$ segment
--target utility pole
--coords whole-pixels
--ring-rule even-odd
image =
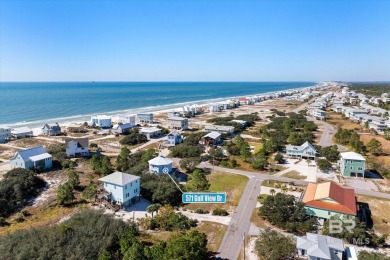
[[[243,256],[244,260],[245,260],[245,254],[246,256],[245,251],[245,233],[244,231],[243,239],[244,253],[244,258]]]

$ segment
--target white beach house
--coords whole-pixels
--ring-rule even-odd
[[[33,134],[32,130],[28,127],[18,127],[20,128],[15,128],[11,129],[11,132],[12,136],[18,139],[21,138],[32,137],[33,135]]]
[[[3,143],[7,141],[11,136],[11,129],[9,128],[0,128],[0,143]]]
[[[133,205],[139,197],[140,193],[140,178],[141,177],[117,171],[98,180],[103,182],[103,186],[104,190],[108,193],[108,199],[113,202],[116,202],[117,204],[121,204],[126,207]]]
[[[91,117],[91,123],[90,121],[91,126],[97,126],[101,128],[110,128],[112,125],[111,117],[106,115],[96,115]]]
[[[66,154],[70,157],[88,156],[89,154],[89,139],[87,138],[76,138],[72,139],[67,139],[65,140],[65,144]]]

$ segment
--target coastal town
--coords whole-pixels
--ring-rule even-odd
[[[31,228],[39,228],[62,224],[80,214],[103,213],[114,218],[106,221],[123,220],[137,228],[136,242],[120,242],[120,250],[108,247],[99,252],[99,259],[114,259],[115,249],[125,255],[126,250],[138,250],[148,244],[161,250],[181,244],[173,238],[179,234],[190,234],[206,241],[205,248],[192,248],[187,250],[199,250],[198,260],[213,257],[219,259],[383,259],[388,258],[361,258],[389,255],[390,207],[390,144],[389,93],[367,94],[357,84],[345,82],[322,82],[312,87],[234,98],[209,104],[190,104],[164,112],[91,116],[89,121],[58,123],[49,121],[36,128],[8,126],[0,128],[0,185],[0,231],[1,235]],[[206,193],[191,197],[194,203],[183,203],[182,194]],[[210,196],[211,192],[227,195],[223,203]],[[157,259],[154,251],[144,251],[149,253],[146,259]],[[183,254],[182,249],[172,252],[172,256]],[[19,190],[11,191],[14,184],[21,185]],[[277,243],[282,245],[277,251],[271,250]],[[267,258],[271,251],[279,257]]]

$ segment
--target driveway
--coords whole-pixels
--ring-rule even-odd
[[[322,134],[319,142],[318,145],[325,147],[335,145],[333,142],[333,137],[335,133],[335,129],[331,124],[327,123],[324,121],[318,120],[312,117],[308,117],[307,116],[308,120],[315,122],[315,123],[320,125],[320,129],[322,129]],[[344,151],[348,150],[348,148],[344,146],[337,144],[339,152],[340,151]]]

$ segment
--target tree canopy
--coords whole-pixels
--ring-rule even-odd
[[[257,255],[263,259],[273,260],[290,259],[294,259],[296,247],[295,243],[295,239],[292,237],[285,236],[273,230],[267,229],[261,231],[259,237],[255,243],[255,248]]]

